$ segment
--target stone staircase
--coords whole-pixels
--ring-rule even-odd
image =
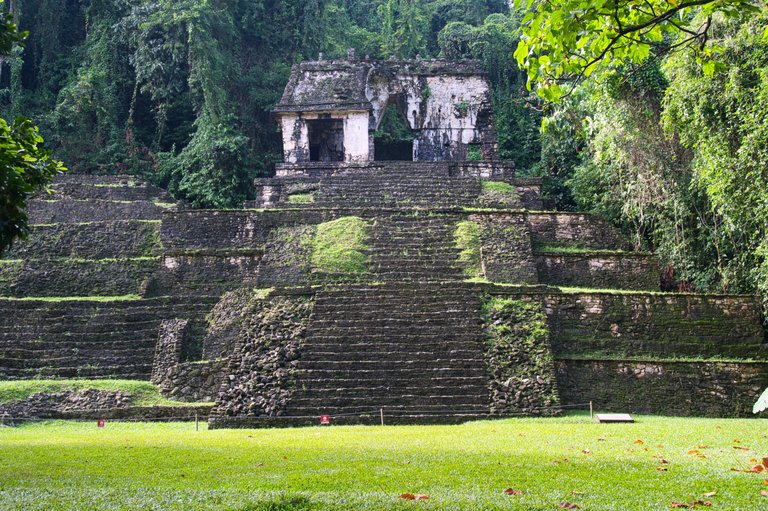
[[[453,175],[449,163],[417,162],[387,162],[386,166],[346,172],[314,180],[283,180],[287,189],[298,188],[302,182],[308,188],[315,188],[313,204],[293,204],[283,197],[277,207],[290,207],[375,208],[380,207],[433,208],[467,206],[475,205],[481,190],[480,179],[475,177],[464,177]]]
[[[454,223],[445,218],[438,216],[393,215],[393,216],[377,218],[371,230],[372,234],[367,242],[371,275],[369,280],[385,282],[415,282],[460,281],[464,279],[462,269],[457,260],[459,252],[453,239]]]
[[[53,301],[37,300],[0,300],[0,371],[0,379],[95,378],[149,379],[159,325],[162,319],[169,317],[200,317],[208,312],[217,299],[199,298],[192,300],[163,298],[122,301],[70,300]]]
[[[489,411],[489,394],[483,354],[483,338],[478,294],[470,285],[461,283],[445,284],[422,284],[390,284],[374,286],[364,284],[320,291],[316,294],[315,311],[297,373],[296,393],[285,412],[286,416],[305,416],[353,414],[383,410],[386,416],[403,420],[428,420],[430,416],[464,418],[487,415]]]

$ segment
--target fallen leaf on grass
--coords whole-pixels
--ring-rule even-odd
[[[694,509],[699,506],[704,507],[711,507],[712,503],[710,501],[706,501],[696,500],[698,501],[684,502],[672,502],[670,505],[671,508],[683,508]]]
[[[644,444],[644,441],[639,439],[637,440],[636,440],[632,443],[640,445]]]
[[[569,458],[565,457],[561,460],[554,460],[553,463],[556,464],[565,463],[569,461]]]
[[[755,466],[748,470],[744,470],[744,472],[753,473],[757,473],[764,472],[766,468],[762,465],[755,465]]]
[[[733,449],[735,449],[747,451],[749,450],[749,448],[744,446],[732,446]]]
[[[559,508],[563,509],[567,509],[574,510],[579,509],[581,508],[577,504],[571,503],[567,501],[564,501],[559,504]]]
[[[703,493],[702,496],[705,497],[711,497],[716,496],[717,492],[716,491],[712,491],[712,492]]]
[[[575,490],[571,490],[570,493],[576,495],[585,495],[586,493],[582,491]]]
[[[764,481],[764,485],[768,485],[768,479],[765,479]]]
[[[507,489],[503,492],[507,495],[521,495],[523,491],[510,488]]]
[[[768,457],[763,457],[762,459],[762,463],[765,468],[768,469]]]
[[[409,500],[424,500],[429,499],[429,496],[424,494],[417,494],[405,493],[400,495],[401,500],[402,499]]]
[[[700,453],[700,451],[695,449],[687,452],[688,455],[695,455]]]
[[[700,445],[697,445],[698,449],[705,449],[709,448],[709,446],[704,444]]]
[[[581,451],[581,453],[587,455],[592,454],[592,453],[589,449],[585,449]]]
[[[768,497],[768,491],[764,490],[762,490],[760,494],[762,495],[760,496]]]
[[[741,442],[741,441],[737,439],[733,439],[732,442],[735,443],[740,444]]]
[[[668,467],[664,467],[660,466],[655,468],[657,469],[655,470],[660,471],[668,471]]]

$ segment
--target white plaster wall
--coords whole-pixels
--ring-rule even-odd
[[[344,140],[345,160],[349,162],[360,162],[369,161],[370,157],[369,130],[369,112],[350,112],[344,116]]]
[[[462,76],[442,77],[427,77],[427,82],[430,92],[426,106],[426,115],[423,121],[422,129],[434,129],[440,127],[440,132],[447,132],[452,141],[467,144],[479,140],[480,132],[476,129],[478,113],[483,102],[487,99],[489,92],[486,80],[478,77],[466,77]],[[463,104],[467,106],[464,113],[458,106]]]
[[[297,115],[284,115],[280,118],[283,142],[284,160],[287,163],[297,163],[299,160],[299,152],[305,152],[308,154],[309,143],[308,136],[308,128],[305,122]]]

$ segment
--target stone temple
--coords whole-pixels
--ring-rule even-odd
[[[768,383],[767,345],[759,301],[755,296],[661,293],[659,261],[650,253],[636,252],[619,231],[593,215],[546,210],[539,179],[518,177],[512,164],[498,161],[487,77],[474,64],[433,61],[372,61],[351,59],[297,64],[274,115],[282,131],[285,157],[274,178],[257,180],[257,198],[240,210],[191,210],[170,201],[163,191],[128,177],[66,175],[57,180],[55,194],[30,201],[34,234],[0,260],[0,365],[0,379],[98,378],[152,380],[169,398],[190,403],[187,408],[112,408],[113,416],[205,413],[212,428],[317,423],[318,416],[330,414],[335,422],[379,422],[382,410],[387,422],[451,422],[513,414],[548,415],[592,402],[597,410],[720,417],[751,415],[751,405]],[[409,137],[393,140],[380,135],[387,115],[396,117]]]

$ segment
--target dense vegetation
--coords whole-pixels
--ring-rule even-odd
[[[514,10],[503,0],[293,0],[280,1],[164,0],[16,0],[6,4],[22,29],[31,31],[25,47],[16,46],[0,67],[0,110],[7,118],[24,113],[39,125],[55,155],[74,171],[138,173],[197,207],[237,207],[252,194],[251,178],[268,174],[280,155],[279,138],[269,112],[281,93],[293,63],[324,53],[328,59],[344,55],[348,46],[374,58],[413,57],[478,58],[490,73],[502,158],[514,160],[520,172],[545,176],[547,192],[560,208],[598,211],[624,227],[643,248],[656,250],[669,265],[666,284],[669,289],[768,293],[768,173],[768,51],[766,11],[741,0],[714,0],[679,12],[680,3],[648,0],[661,20],[633,33],[628,29],[645,25],[652,16],[634,9],[635,0],[620,0],[609,13],[600,1],[561,0],[529,3]],[[515,53],[529,73],[517,68]],[[537,43],[547,55],[534,53]],[[530,76],[533,93],[524,87]]]
[[[52,159],[49,152],[42,148],[43,141],[38,131],[25,117],[17,116],[11,123],[0,117],[0,253],[11,245],[16,238],[25,237],[29,229],[26,211],[26,201],[29,196],[49,183],[55,174],[64,168],[62,164]],[[9,13],[0,13],[0,68],[4,58],[8,57],[26,37],[26,33],[19,31],[13,16]]]

